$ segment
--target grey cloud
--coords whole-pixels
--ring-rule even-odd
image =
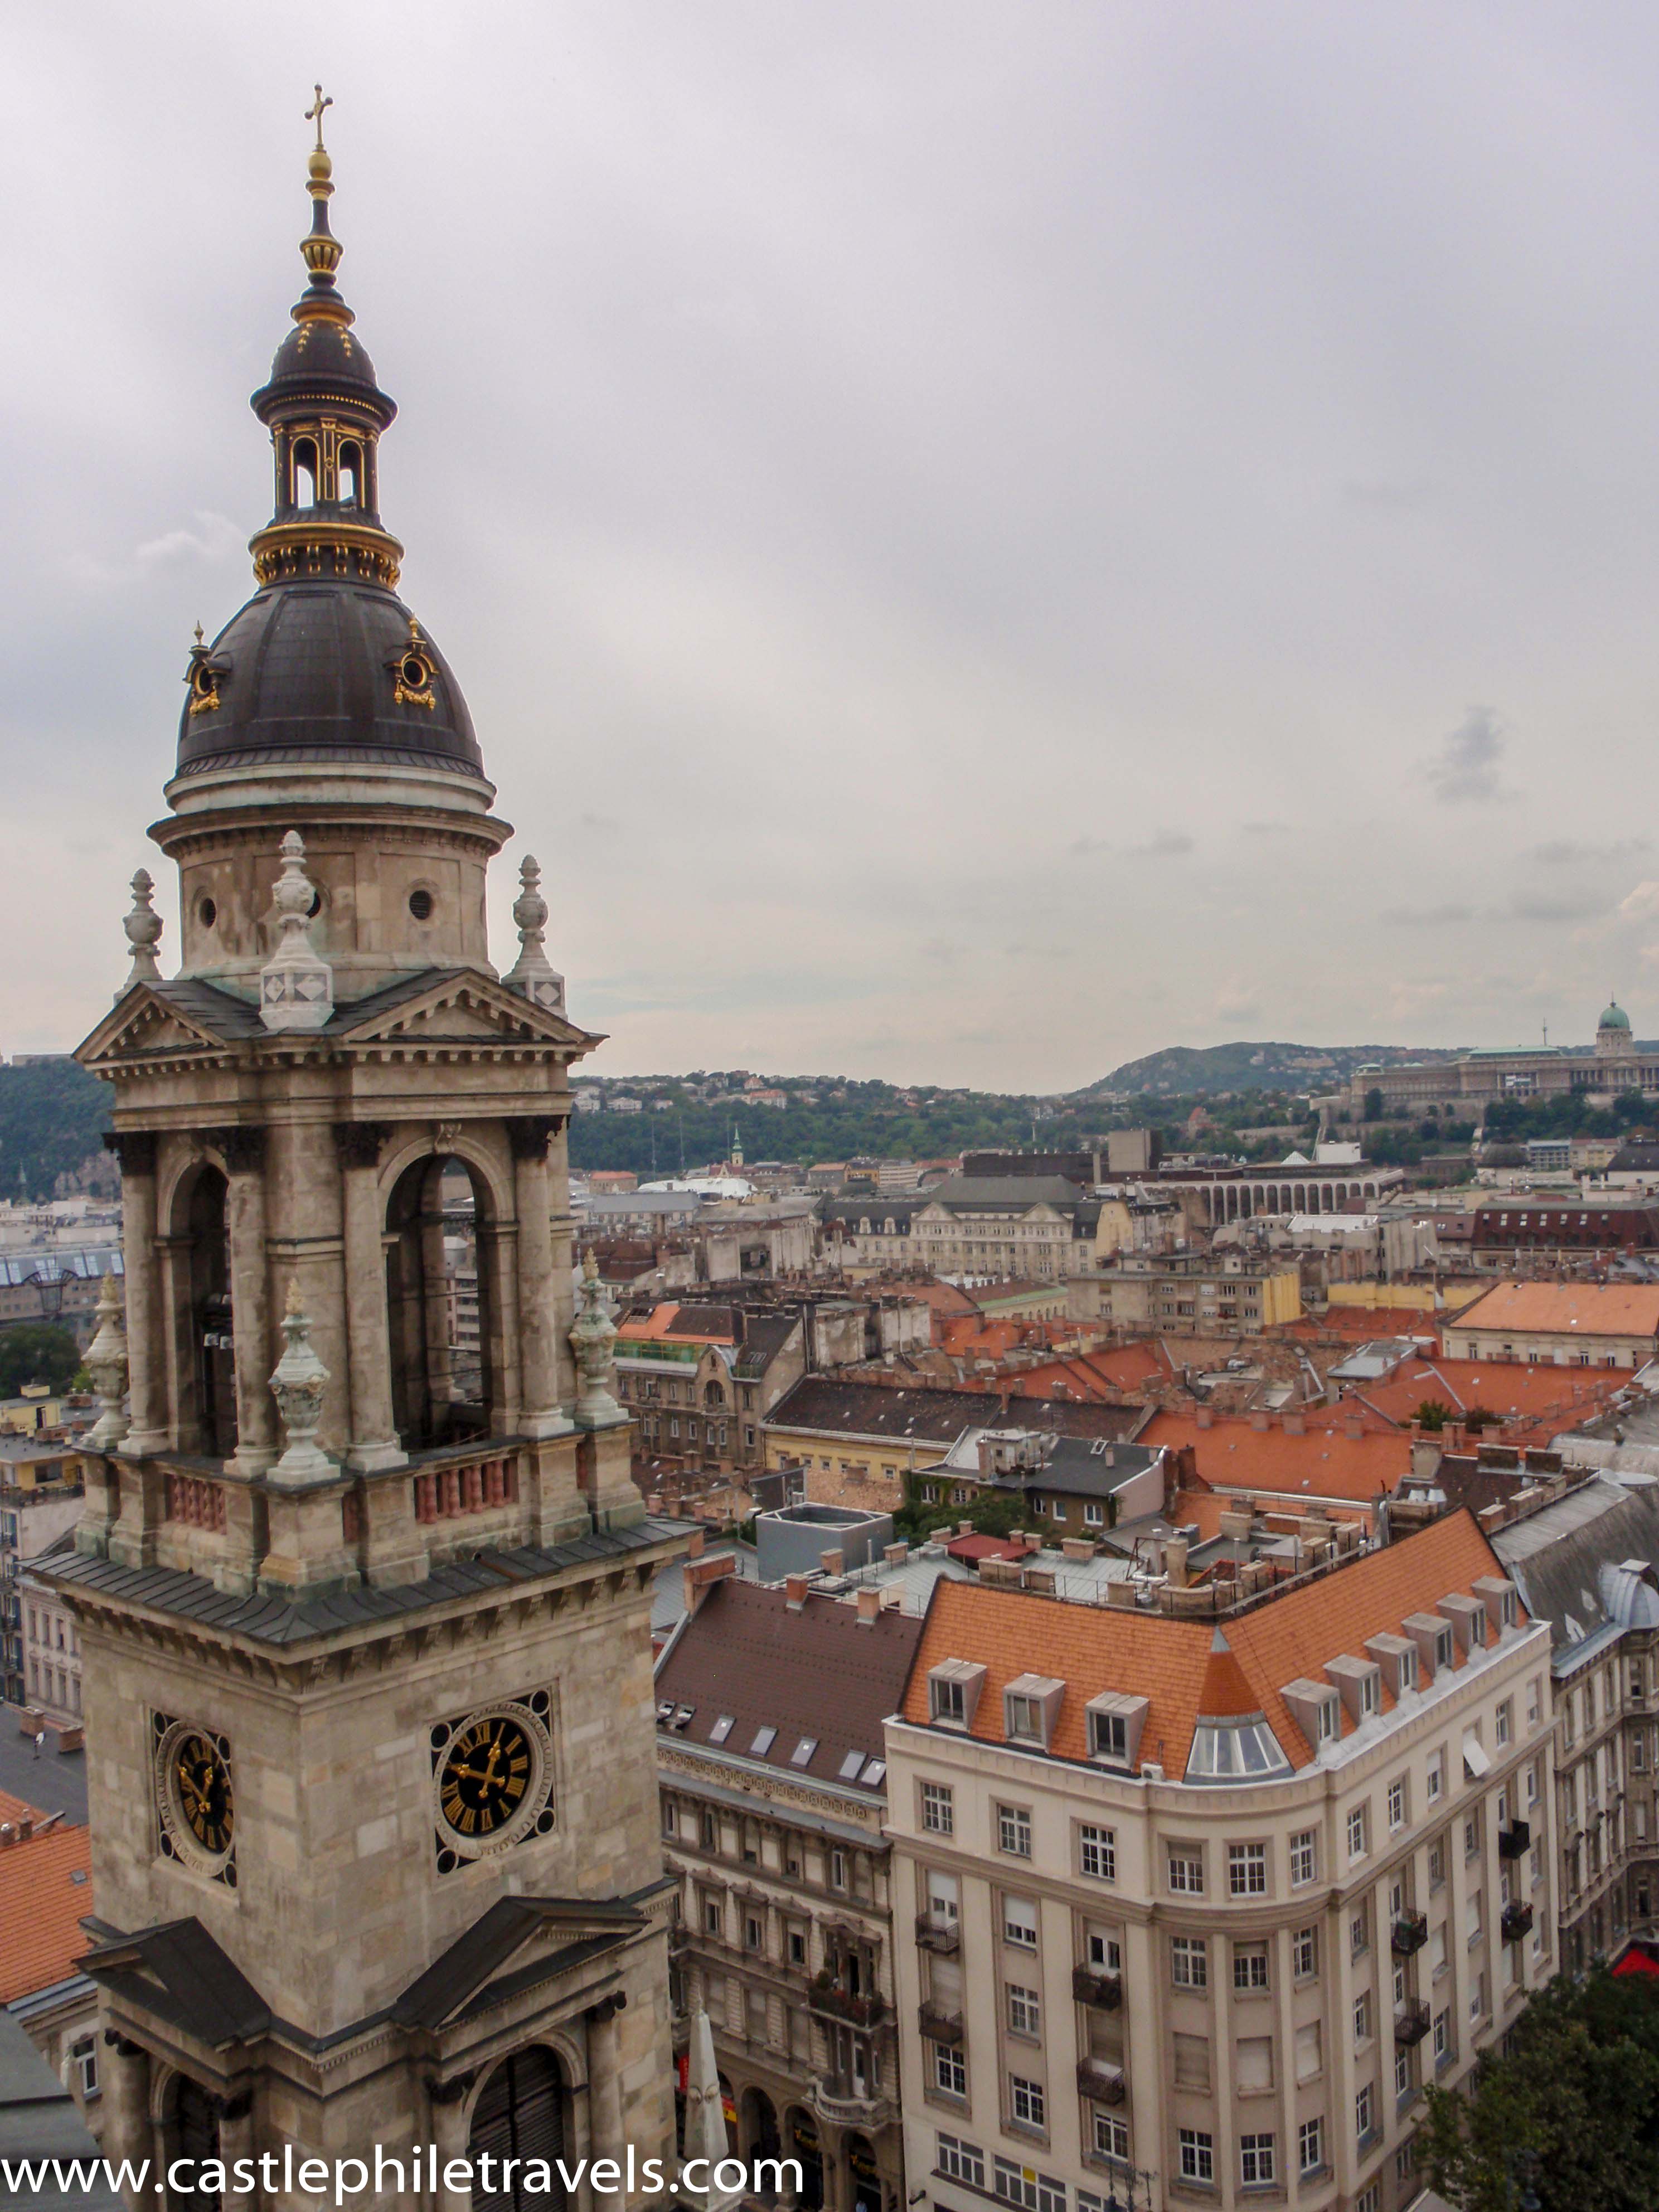
[[[1195,840],[1188,834],[1169,828],[1159,828],[1145,842],[1130,846],[1129,852],[1136,856],[1158,858],[1182,856],[1195,850]]]
[[[1511,896],[1507,910],[1515,920],[1538,922],[1559,922],[1583,921],[1608,912],[1613,902],[1608,897],[1589,895],[1576,896],[1568,894],[1552,896],[1533,891],[1519,891]]]
[[[1444,903],[1420,908],[1396,906],[1382,910],[1381,919],[1385,923],[1396,926],[1443,927],[1466,923],[1474,919],[1474,910],[1466,904]]]
[[[1425,765],[1426,776],[1441,804],[1487,804],[1512,796],[1501,784],[1499,769],[1507,742],[1493,711],[1486,707],[1471,707],[1460,726],[1445,738],[1437,753]]]
[[[1614,864],[1639,856],[1651,850],[1650,840],[1633,838],[1600,844],[1583,843],[1566,839],[1549,840],[1530,848],[1524,857],[1534,865],[1551,867]]]

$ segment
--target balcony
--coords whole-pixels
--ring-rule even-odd
[[[915,1929],[917,1944],[924,1949],[943,1956],[957,1955],[960,1948],[960,1929],[957,1919],[924,1911],[917,1917]]]
[[[818,2116],[832,2125],[856,2128],[862,2132],[872,2132],[890,2124],[896,2116],[896,2108],[889,2098],[855,2081],[844,2082],[836,2079],[817,2078],[812,2083],[811,2101]]]
[[[829,2018],[867,2028],[880,2025],[888,2017],[888,2005],[879,1995],[852,1992],[837,1984],[815,1983],[808,1991],[809,2008]]]
[[[1530,1902],[1515,1902],[1504,1905],[1500,1923],[1504,1940],[1517,1942],[1531,1932],[1534,1923],[1534,1909]]]
[[[1079,1964],[1073,1967],[1073,1990],[1074,1998],[1081,2003],[1105,2009],[1116,2010],[1121,2004],[1121,1985],[1120,1974],[1097,1970],[1086,1965]]]
[[[1078,2090],[1081,2096],[1097,2104],[1117,2106],[1123,2103],[1126,2094],[1126,2081],[1122,2067],[1099,2057],[1089,2056],[1079,2061],[1077,2070]]]
[[[1428,1924],[1426,1914],[1407,1911],[1396,1916],[1393,1923],[1390,1938],[1391,1948],[1396,1956],[1409,1957],[1423,1948],[1427,1940]]]
[[[918,2024],[921,2035],[927,2040],[952,2045],[960,2045],[963,2039],[963,2021],[960,2013],[949,2011],[933,2002],[924,2002],[919,2008]]]
[[[1431,2010],[1427,2001],[1413,1998],[1395,2011],[1393,2036],[1396,2045],[1413,2045],[1420,2042],[1428,2033],[1431,2023]]]
[[[1498,1846],[1500,1858],[1511,1861],[1517,1860],[1525,1855],[1530,1846],[1530,1824],[1524,1820],[1516,1819],[1498,1828]]]

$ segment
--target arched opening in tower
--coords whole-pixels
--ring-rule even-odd
[[[568,2134],[566,2124],[567,2092],[559,2061],[547,2047],[534,2045],[506,2058],[487,2079],[473,2112],[468,2153],[476,2172],[486,2154],[492,2157],[491,2176],[502,2178],[503,2186],[489,2190],[475,2185],[471,2201],[475,2212],[538,2212],[564,2205],[563,2189],[532,2194],[525,2186],[526,2166],[544,2160],[557,2180]]]
[[[339,505],[356,507],[362,504],[362,448],[356,441],[345,441],[340,446],[337,462]]]
[[[413,1164],[397,1182],[388,1203],[386,1266],[393,1422],[404,1450],[431,1449],[492,1433],[502,1400],[502,1364],[495,1315],[499,1249],[495,1210],[488,1187],[463,1159],[431,1158]]]
[[[173,1333],[176,1347],[174,1424],[179,1449],[225,1460],[237,1450],[238,1430],[228,1218],[228,1184],[224,1174],[210,1162],[202,1162],[175,1192],[170,1231],[174,1240]]]
[[[293,471],[294,477],[292,503],[297,510],[308,510],[316,505],[319,471],[316,446],[312,440],[303,438],[295,441],[293,451]]]
[[[166,2127],[168,2156],[167,2212],[221,2212],[222,2198],[218,2190],[194,2185],[202,2169],[216,2165],[220,2156],[220,2133],[216,2100],[192,2079],[179,2075],[168,2098]]]

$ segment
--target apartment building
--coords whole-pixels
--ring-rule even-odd
[[[1519,1360],[1547,1364],[1639,1368],[1659,1354],[1659,1285],[1531,1282],[1505,1282],[1491,1290],[1443,1330],[1447,1357],[1464,1360]]]
[[[921,1619],[884,1605],[873,1589],[848,1601],[809,1593],[805,1577],[769,1589],[732,1578],[730,1556],[692,1562],[686,1569],[688,1613],[657,1666],[659,1762],[666,1871],[680,1884],[673,1966],[677,2047],[686,2047],[690,2012],[700,2002],[710,2018],[729,2125],[744,2157],[793,2157],[802,2165],[801,2206],[834,2212],[888,2212],[903,2202],[890,1880],[881,1728],[898,1705],[921,1632]]]
[[[1101,2212],[1113,2195],[1158,2207],[1276,2201],[1343,2212],[1395,2212],[1416,2195],[1412,2136],[1425,2081],[1456,2083],[1553,1969],[1549,1630],[1528,1617],[1473,1516],[1463,1511],[1396,1544],[1249,1595],[1229,1609],[1218,1589],[1152,1590],[1152,1608],[1098,1607],[955,1582],[937,1586],[901,1716],[885,1731],[896,1915],[915,1915],[915,1942],[898,1957],[908,2176],[944,2212],[991,2199],[1024,2212]]]
[[[1237,1253],[1125,1258],[1107,1270],[1075,1275],[1067,1283],[1069,1319],[1082,1323],[1094,1322],[1165,1334],[1255,1333],[1301,1317],[1300,1273],[1294,1261],[1251,1260]]]
[[[79,1453],[60,1447],[35,1447],[21,1444],[0,1455],[0,1688],[7,1703],[23,1704],[28,1693],[22,1578],[29,1567],[78,1522],[83,1504],[82,1462]]]

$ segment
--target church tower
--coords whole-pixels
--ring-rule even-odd
[[[103,1400],[82,1525],[56,1577],[82,1626],[97,1920],[89,1958],[106,2018],[105,2152],[132,2159],[275,2157],[276,2181],[226,2204],[311,2206],[299,2161],[386,2155],[404,2167],[357,2202],[447,2212],[558,2203],[494,2166],[471,2191],[444,2185],[450,2159],[665,2157],[673,2147],[666,1939],[647,1614],[653,1577],[679,1547],[672,1527],[647,1519],[629,1476],[629,1430],[610,1389],[612,1328],[593,1280],[574,1295],[566,1152],[569,1066],[602,1040],[574,1025],[541,943],[548,914],[533,860],[523,863],[517,963],[500,976],[486,946],[485,872],[506,840],[465,700],[443,653],[397,592],[403,550],[381,520],[381,441],[396,416],[340,294],[319,88],[304,290],[253,408],[272,441],[274,513],[251,543],[258,589],[217,635],[191,650],[168,809],[149,834],[179,872],[183,939],[176,973],[164,974],[149,876],[136,878],[130,978],[76,1056],[112,1085],[125,1202],[125,1316],[109,1292],[91,1359]],[[192,2187],[166,2202],[217,2205]]]

